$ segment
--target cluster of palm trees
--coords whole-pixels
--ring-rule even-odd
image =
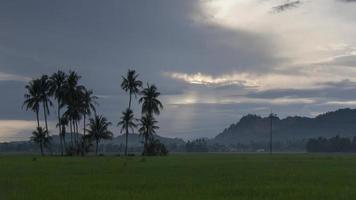
[[[121,88],[129,94],[129,101],[128,106],[126,110],[122,112],[122,116],[120,121],[118,122],[118,126],[121,126],[121,132],[125,132],[126,145],[125,146],[125,155],[127,155],[128,142],[129,130],[133,133],[137,127],[140,134],[144,139],[144,148],[143,155],[148,155],[148,144],[154,141],[154,135],[159,128],[156,124],[158,123],[154,116],[160,114],[160,110],[164,108],[158,98],[160,94],[157,90],[157,86],[148,84],[146,88],[142,88],[142,81],[138,80],[138,75],[135,70],[128,70],[126,77],[122,76],[122,81]],[[136,99],[137,95],[141,95],[138,102],[142,104],[141,113],[141,119],[135,119],[133,110],[131,109],[132,97],[133,94]]]
[[[74,71],[69,71],[68,74],[62,71],[59,71],[50,76],[44,74],[39,78],[31,80],[26,87],[27,93],[24,95],[25,99],[23,107],[36,113],[37,127],[33,133],[32,140],[40,145],[41,153],[43,156],[44,152],[44,147],[48,147],[51,152],[50,145],[51,138],[49,134],[48,123],[47,117],[50,113],[50,107],[53,106],[53,100],[55,100],[57,105],[57,116],[58,122],[57,124],[59,135],[61,156],[63,155],[65,150],[77,153],[84,153],[84,151],[90,143],[85,142],[90,138],[86,134],[86,118],[94,112],[96,117],[102,117],[96,115],[95,105],[97,105],[97,97],[93,95],[93,92],[82,85],[78,84],[81,77]],[[44,117],[45,129],[40,124],[39,115],[41,106]],[[68,126],[70,130],[70,143],[66,144],[66,130]],[[81,120],[83,120],[83,135],[79,134],[79,125]],[[62,108],[65,111],[62,113]],[[105,138],[109,138],[106,135]]]
[[[36,113],[37,127],[31,139],[40,146],[42,156],[46,147],[51,153],[51,138],[48,127],[48,116],[53,105],[53,99],[56,103],[57,123],[61,155],[68,154],[84,155],[88,151],[94,140],[96,145],[95,153],[98,153],[99,142],[104,139],[111,139],[114,135],[108,128],[112,125],[106,118],[101,115],[97,115],[95,106],[98,105],[97,100],[99,98],[94,95],[92,90],[88,90],[85,86],[79,84],[80,77],[75,71],[69,71],[68,74],[62,71],[59,71],[50,76],[43,75],[39,78],[31,80],[25,87],[27,91],[23,105],[26,109]],[[143,156],[148,153],[148,145],[152,142],[157,129],[159,129],[155,115],[159,115],[163,105],[158,99],[160,94],[157,90],[157,86],[148,84],[146,88],[142,88],[142,81],[138,80],[138,75],[135,70],[128,70],[126,77],[123,77],[121,88],[125,91],[129,93],[129,101],[128,108],[122,112],[122,116],[118,124],[121,128],[121,133],[125,131],[126,140],[125,151],[125,155],[128,155],[128,138],[130,129],[133,134],[136,128],[144,139],[144,147]],[[137,95],[141,96],[138,102],[142,104],[141,115],[141,119],[135,119],[132,108],[132,98],[133,94],[136,100]],[[45,126],[41,126],[39,116],[42,108]],[[70,142],[65,141],[68,127],[70,135]],[[81,135],[79,125],[81,121],[83,124],[83,131]],[[94,113],[93,117],[89,119],[89,124],[85,121]]]

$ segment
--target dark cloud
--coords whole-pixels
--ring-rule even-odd
[[[251,98],[274,99],[281,98],[314,98],[325,101],[334,100],[352,100],[356,99],[356,83],[349,80],[345,80],[338,82],[330,82],[320,83],[320,88],[312,89],[279,89],[269,90],[257,92],[251,92],[245,96]]]
[[[0,107],[1,112],[0,113],[0,120],[3,119],[9,119],[13,120],[16,119],[33,119],[34,115],[31,114],[26,112],[25,109],[22,109],[25,91],[25,82],[13,81],[0,81],[0,91],[2,91]]]
[[[279,5],[272,8],[273,11],[276,12],[282,12],[290,9],[297,8],[302,2],[299,0],[294,1],[288,0],[287,1]]]
[[[300,7],[304,2],[307,2],[304,0],[284,0],[282,3],[276,6],[272,7],[272,11],[276,13],[278,13],[286,11]],[[335,1],[347,3],[352,3],[356,2],[356,0],[335,0]]]
[[[340,0],[338,1],[347,2],[356,2],[356,0]]]
[[[332,60],[327,62],[319,63],[317,64],[328,65],[333,65],[333,66],[337,65],[353,67],[356,67],[356,55],[344,55],[346,56],[341,56],[337,57]]]
[[[95,1],[63,1],[52,3],[37,0],[30,2],[16,1],[4,1],[0,9],[2,23],[1,46],[13,53],[9,55],[4,54],[1,62],[2,70],[9,73],[18,73],[35,75],[39,72],[48,71],[63,65],[83,71],[88,74],[97,76],[103,73],[105,77],[115,78],[111,74],[119,74],[131,67],[137,68],[143,74],[151,74],[163,70],[177,70],[195,72],[204,70],[208,73],[216,73],[216,67],[223,71],[229,71],[239,69],[262,68],[280,61],[268,52],[275,47],[264,36],[244,31],[232,30],[225,30],[214,26],[197,24],[190,17],[199,11],[198,1],[156,1],[147,3],[128,1],[107,1],[99,3]]]
[[[123,95],[119,86],[122,74],[125,74],[128,68],[135,68],[139,73],[142,80],[157,84],[164,94],[174,94],[181,93],[186,86],[161,75],[168,71],[178,71],[192,73],[201,71],[211,74],[227,73],[233,71],[253,71],[262,73],[277,63],[283,62],[283,59],[274,57],[270,52],[275,48],[273,43],[264,35],[238,30],[231,30],[206,24],[199,24],[192,20],[192,16],[200,12],[199,1],[183,0],[184,1],[162,0],[142,3],[133,1],[116,1],[112,0],[101,2],[90,0],[69,1],[69,0],[49,2],[44,0],[27,1],[13,0],[6,0],[1,2],[0,11],[0,25],[2,30],[0,34],[0,72],[16,74],[32,77],[45,73],[52,73],[59,69],[66,71],[70,69],[75,70],[83,76],[82,83],[93,89],[97,93],[103,95]]]

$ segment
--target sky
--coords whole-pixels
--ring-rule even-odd
[[[116,136],[120,134],[119,128],[115,126],[122,112],[128,105],[128,95],[120,88],[121,76],[126,74],[128,69],[135,69],[144,83],[156,84],[162,94],[160,98],[164,105],[163,113],[158,117],[160,129],[157,134],[168,137],[179,137],[187,140],[202,137],[214,137],[230,124],[235,123],[244,115],[251,113],[266,116],[272,111],[281,117],[298,115],[312,117],[321,113],[347,107],[355,108],[356,101],[356,0],[172,0],[133,1],[129,0],[107,0],[103,1],[91,0],[1,0],[0,6],[0,90],[2,94],[0,100],[0,141],[28,139],[36,125],[35,114],[22,109],[25,91],[24,87],[28,81],[43,74],[51,74],[58,70],[75,70],[82,76],[81,83],[92,89],[99,98],[98,112],[106,116],[114,125],[112,129]],[[54,126],[56,121],[54,109],[49,117],[52,133],[56,133]],[[134,103],[135,114],[139,117],[140,104]]]

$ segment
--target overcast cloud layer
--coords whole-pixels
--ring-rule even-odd
[[[27,138],[35,125],[33,113],[23,111],[21,107],[23,100],[24,86],[31,78],[46,73],[50,74],[59,69],[64,70],[74,69],[83,76],[82,82],[101,97],[99,111],[116,124],[122,111],[127,105],[128,96],[120,89],[121,75],[125,74],[128,68],[137,69],[142,80],[155,83],[163,94],[161,98],[166,107],[159,118],[161,128],[159,135],[189,139],[200,137],[213,137],[230,124],[238,121],[241,116],[250,113],[266,115],[272,110],[280,116],[295,115],[313,116],[323,112],[345,107],[356,107],[356,1],[346,0],[302,0],[298,1],[284,0],[184,0],[124,1],[64,0],[58,1],[36,0],[31,1],[19,0],[3,0],[0,4],[0,86],[2,93],[0,108],[0,140],[10,140]],[[114,128],[115,134],[119,134],[118,129]],[[138,114],[138,105],[134,105]],[[51,121],[56,119],[51,115]]]

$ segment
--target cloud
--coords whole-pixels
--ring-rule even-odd
[[[300,0],[294,1],[290,1],[288,0],[288,1],[280,5],[276,6],[275,6],[271,9],[273,9],[273,11],[277,12],[281,12],[291,9],[298,7],[301,3],[301,1]]]
[[[356,68],[338,66],[312,65],[308,65],[304,66],[290,66],[286,69],[279,69],[277,68],[263,74],[251,72],[240,72],[222,73],[217,75],[198,73],[168,72],[164,73],[164,75],[175,80],[179,80],[190,85],[200,85],[214,88],[217,90],[230,88],[230,86],[234,86],[233,90],[246,90],[244,91],[254,90],[263,91],[277,89],[314,89],[323,87],[320,83],[339,82],[343,83],[346,80],[352,82],[356,82]]]
[[[218,87],[223,86],[234,85],[238,85],[246,87],[257,87],[258,83],[255,81],[253,79],[250,75],[246,73],[232,74],[226,74],[218,76],[214,76],[200,73],[200,72],[194,74],[190,74],[173,72],[168,72],[164,74],[174,79],[181,80],[191,84],[205,85],[210,86]]]
[[[9,141],[19,141],[28,140],[31,136],[31,131],[29,130],[33,130],[36,125],[36,121],[16,120],[0,120],[0,128],[1,126],[0,133],[0,142]]]
[[[5,72],[0,72],[0,81],[19,81],[26,82],[30,80],[31,80],[31,78],[23,76],[13,74],[3,73]]]
[[[267,100],[284,98],[293,99],[310,99],[317,103],[336,104],[337,101],[340,106],[344,101],[344,105],[349,105],[352,100],[356,99],[356,83],[349,80],[342,80],[344,81],[332,82],[327,82],[316,84],[320,86],[319,88],[292,89],[276,89],[261,91],[249,92],[246,96],[253,99],[257,98],[258,99],[265,99]]]
[[[356,2],[356,0],[339,0],[339,1],[351,3]]]

